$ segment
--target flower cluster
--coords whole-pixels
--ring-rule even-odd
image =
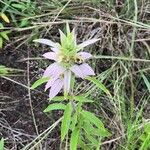
[[[66,26],[66,31],[67,31],[66,35],[60,30],[59,29],[60,35],[60,45],[59,43],[55,43],[50,40],[46,39],[38,39],[33,41],[48,45],[51,47],[52,52],[48,52],[43,55],[43,56],[48,59],[56,61],[48,67],[46,69],[44,73],[43,77],[50,77],[50,79],[47,83],[45,87],[45,91],[46,90],[50,88],[50,92],[49,95],[50,99],[54,98],[60,91],[62,89],[64,89],[64,95],[68,95],[70,91],[71,85],[71,79],[73,74],[77,77],[82,78],[82,79],[90,75],[95,75],[94,71],[93,70],[86,62],[86,60],[92,58],[91,54],[87,52],[78,52],[80,51],[85,47],[98,41],[100,39],[91,39],[84,42],[78,45],[77,46],[75,30],[74,28],[71,33],[68,23]]]

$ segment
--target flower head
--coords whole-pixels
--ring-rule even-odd
[[[44,57],[51,60],[52,60],[56,61],[48,67],[47,68],[44,73],[43,77],[49,77],[49,75],[52,79],[46,84],[46,89],[51,87],[50,92],[50,97],[55,97],[53,96],[58,94],[58,93],[63,87],[64,85],[64,90],[66,94],[68,94],[70,90],[71,76],[71,72],[73,72],[74,73],[76,77],[84,78],[90,75],[95,75],[94,71],[93,70],[86,62],[86,60],[92,58],[92,56],[90,53],[81,51],[83,48],[98,41],[100,39],[91,39],[84,42],[80,44],[77,44],[76,39],[75,29],[73,29],[71,33],[70,29],[68,24],[67,22],[66,29],[66,35],[60,30],[59,29],[60,35],[60,44],[47,39],[38,39],[33,41],[48,45],[50,46],[52,51],[47,53],[43,54]],[[61,77],[63,73],[63,78],[61,78]]]

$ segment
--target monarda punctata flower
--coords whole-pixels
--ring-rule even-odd
[[[51,40],[47,39],[38,39],[34,40],[34,42],[38,42],[44,44],[49,45],[52,51],[44,54],[43,55],[45,58],[56,61],[54,63],[47,67],[44,73],[43,77],[50,77],[50,79],[47,83],[45,87],[45,91],[46,90],[50,87],[50,92],[49,96],[51,100],[53,98],[61,91],[59,90],[64,89],[64,95],[68,95],[69,91],[70,93],[71,79],[73,74],[77,77],[83,79],[91,75],[95,75],[94,71],[93,70],[85,61],[93,57],[90,53],[81,51],[83,48],[98,41],[100,39],[91,39],[84,42],[80,44],[77,44],[76,39],[75,29],[71,30],[73,31],[71,33],[68,23],[66,27],[67,32],[66,36],[61,30],[59,30],[60,34],[60,44],[58,43],[52,42]]]

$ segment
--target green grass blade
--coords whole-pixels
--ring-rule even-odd
[[[149,92],[150,92],[150,82],[147,78],[142,72],[141,74],[143,79],[145,84],[146,84],[147,87]]]

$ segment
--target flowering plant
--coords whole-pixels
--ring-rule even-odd
[[[94,101],[88,99],[85,95],[73,95],[73,86],[75,81],[75,77],[81,78],[83,79],[87,79],[94,83],[99,87],[108,94],[110,94],[103,84],[99,82],[96,78],[88,77],[95,74],[93,70],[86,62],[89,59],[93,57],[89,52],[80,51],[85,47],[98,41],[100,39],[91,39],[84,42],[80,44],[77,44],[76,39],[75,29],[73,29],[71,33],[68,23],[66,26],[66,35],[59,29],[60,35],[60,43],[55,43],[50,40],[46,39],[38,39],[33,42],[38,42],[44,44],[49,45],[52,51],[46,53],[42,55],[47,59],[53,60],[54,62],[46,68],[42,78],[37,81],[33,84],[32,88],[34,88],[45,82],[47,82],[45,86],[45,90],[50,89],[49,95],[49,99],[54,102],[47,107],[43,112],[48,112],[54,110],[64,110],[64,114],[62,118],[61,129],[61,141],[64,141],[65,137],[68,142],[68,137],[70,134],[70,150],[75,150],[79,147],[86,147],[87,140],[89,143],[89,147],[94,148],[99,148],[101,139],[101,137],[105,137],[111,135],[105,128],[102,122],[92,113],[83,109],[82,105],[85,103],[90,103]],[[62,88],[64,92],[63,96],[56,96],[61,90]]]

